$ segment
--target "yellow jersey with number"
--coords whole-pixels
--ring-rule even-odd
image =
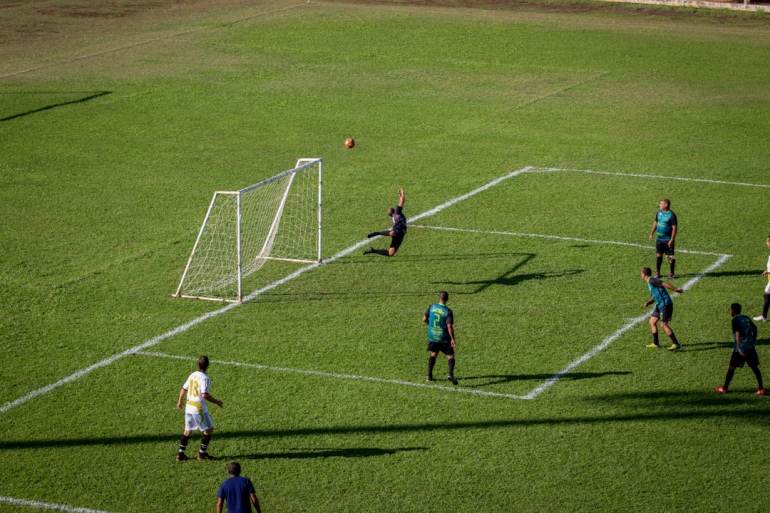
[[[187,400],[185,413],[203,415],[207,412],[206,400],[201,396],[209,391],[209,379],[207,375],[200,371],[196,371],[189,376],[183,388],[187,391]]]

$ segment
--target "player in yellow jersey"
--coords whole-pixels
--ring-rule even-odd
[[[209,392],[210,382],[208,377],[205,373],[209,365],[209,360],[207,356],[201,356],[197,362],[198,370],[190,375],[181,390],[178,397],[177,408],[182,410],[184,397],[187,393],[187,400],[185,408],[185,429],[180,441],[179,451],[176,457],[177,462],[189,459],[185,453],[189,438],[193,431],[197,429],[203,432],[200,448],[196,458],[200,461],[216,459],[207,452],[213,428],[213,424],[207,409],[207,400],[221,407],[223,406],[223,402],[214,398]]]

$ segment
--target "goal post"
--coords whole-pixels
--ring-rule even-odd
[[[306,158],[298,160],[294,168],[251,186],[235,191],[216,191],[211,201],[174,297],[234,302],[241,302],[243,298],[243,280],[260,269],[267,262],[273,260],[301,263],[322,263],[322,158]]]

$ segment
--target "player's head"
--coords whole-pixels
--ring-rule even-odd
[[[665,211],[669,209],[670,207],[670,200],[666,198],[665,198],[661,200],[659,204],[660,209]]]
[[[652,275],[652,272],[650,268],[645,267],[641,269],[641,274],[642,278],[646,280],[648,278]]]
[[[766,244],[769,248],[770,246],[770,236],[768,236],[766,240]]]
[[[738,303],[732,303],[730,307],[731,313],[733,317],[741,314],[742,308],[740,304]]]
[[[241,472],[241,467],[239,463],[237,462],[230,462],[227,466],[227,471],[229,475],[235,476],[239,476]]]
[[[393,208],[389,208],[387,212],[389,214],[387,215],[392,217],[395,212],[395,209]]]
[[[207,356],[201,356],[197,361],[197,363],[199,371],[203,372],[208,368],[209,364],[209,360]]]
[[[446,303],[448,300],[448,293],[445,291],[441,291],[439,294],[439,302],[442,303]]]

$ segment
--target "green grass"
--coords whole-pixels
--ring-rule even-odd
[[[288,168],[300,157],[324,157],[324,255],[331,256],[385,225],[399,186],[407,190],[406,214],[411,217],[526,165],[767,184],[770,34],[762,17],[692,17],[638,19],[621,12],[553,13],[324,4],[239,6],[134,14],[132,7],[111,6],[88,35],[84,19],[48,17],[41,26],[58,28],[48,55],[40,53],[39,39],[16,41],[0,75],[106,49],[123,49],[0,79],[0,339],[4,404],[159,335],[222,305],[171,299],[213,191],[244,187]],[[521,174],[416,224],[486,231],[504,231],[645,244],[659,199],[669,197],[682,225],[677,248],[734,255],[676,301],[673,327],[685,347],[678,353],[647,350],[649,327],[636,327],[532,401],[215,364],[211,365],[212,393],[226,403],[214,413],[213,455],[239,460],[257,487],[265,511],[709,511],[764,510],[768,405],[753,392],[753,374],[739,369],[729,397],[713,394],[729,363],[729,303],[739,301],[753,317],[761,304],[767,188],[564,172]],[[655,264],[652,250],[598,243],[412,228],[395,259],[350,254],[153,347],[166,354],[423,383],[426,363],[423,311],[446,288],[457,320],[459,387],[522,396],[643,312],[646,289],[638,268]],[[182,424],[175,397],[194,362],[135,354],[0,414],[0,496],[116,512],[211,511],[225,463],[173,462]],[[679,253],[677,284],[683,284],[717,260],[716,256]],[[282,276],[298,267],[270,265],[258,283]],[[770,335],[762,324],[758,352],[764,362]],[[182,34],[138,46],[132,44],[171,34]],[[1,503],[0,512],[30,510]],[[344,149],[344,138],[355,137],[355,150]]]

